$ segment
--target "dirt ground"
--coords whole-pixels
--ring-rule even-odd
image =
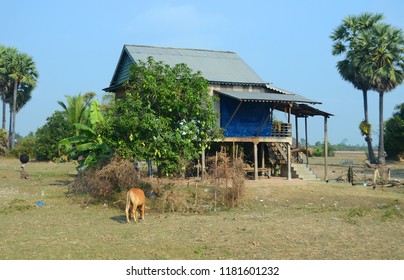
[[[127,224],[124,210],[109,203],[83,205],[78,200],[65,197],[67,187],[76,174],[75,165],[31,162],[26,167],[30,175],[29,179],[20,179],[18,160],[0,160],[0,260],[19,259],[46,259],[109,259],[125,260],[142,259],[152,260],[161,259],[209,259],[220,260],[245,259],[252,260],[287,259],[356,260],[365,259],[404,260],[403,234],[404,228],[404,188],[372,188],[352,185],[342,182],[304,181],[297,179],[289,180],[273,177],[256,180],[246,180],[245,196],[236,208],[226,209],[220,208],[204,213],[184,213],[160,212],[152,207],[146,212],[145,221]],[[336,177],[347,168],[344,157],[335,157],[331,163],[329,172]],[[403,163],[397,163],[392,170],[392,176],[402,175]],[[323,168],[321,159],[312,159],[314,168]],[[353,159],[358,168],[362,162]],[[131,246],[127,246],[129,240],[133,240]],[[43,201],[43,205],[39,206],[38,201]],[[153,201],[147,200],[150,207]]]
[[[364,152],[337,151],[334,157],[328,157],[327,162],[328,167],[327,176],[329,180],[346,179],[349,167],[352,167],[357,180],[362,181],[372,180],[374,175],[374,169],[369,167],[366,163],[367,159]],[[386,167],[391,170],[391,179],[396,179],[404,182],[404,162],[392,161],[387,161]],[[325,176],[325,163],[324,158],[320,157],[315,158],[309,158],[309,165],[318,178],[324,180]]]

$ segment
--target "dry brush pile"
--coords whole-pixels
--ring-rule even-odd
[[[138,172],[134,167],[133,163],[118,156],[114,156],[112,159],[102,166],[87,168],[79,172],[75,180],[70,186],[67,194],[76,196],[77,195],[83,196],[88,204],[89,201],[102,201],[114,199],[118,193],[127,191],[131,186],[135,184],[139,177]]]
[[[245,177],[243,169],[244,164],[242,152],[239,156],[235,151],[231,157],[223,146],[220,152],[217,152],[215,156],[208,158],[208,179],[214,190],[215,203],[219,202],[221,204],[227,207],[235,207],[242,199],[244,192]]]
[[[144,190],[148,199],[148,208],[161,212],[186,212],[197,213],[209,211],[215,211],[221,208],[236,207],[242,199],[244,191],[244,183],[243,162],[241,157],[229,157],[223,148],[216,156],[208,159],[208,165],[204,180],[197,178],[150,178],[135,168],[133,162],[116,156],[102,166],[94,168],[88,168],[80,172],[69,188],[68,196],[79,199],[85,205],[92,203],[108,203],[124,209],[126,192],[132,187],[138,187]]]

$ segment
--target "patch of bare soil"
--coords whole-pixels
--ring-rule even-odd
[[[327,162],[327,176],[328,180],[348,181],[348,171],[350,167],[353,171],[354,177],[357,181],[367,182],[365,181],[373,180],[374,172],[374,168],[368,166],[366,156],[364,152],[336,152],[335,157],[328,157]],[[386,168],[390,170],[390,176],[392,180],[398,180],[404,183],[404,162],[394,161],[387,161]],[[314,158],[309,158],[309,165],[318,178],[324,180],[325,176],[325,160],[321,157]]]

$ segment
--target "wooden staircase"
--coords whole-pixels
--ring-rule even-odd
[[[267,143],[267,147],[269,155],[269,157],[277,163],[281,164],[285,164],[287,161],[287,148],[285,144],[284,143],[272,142],[271,143]]]
[[[270,159],[275,163],[284,166],[287,162],[287,147],[284,143],[272,142],[271,143],[267,143],[267,147]],[[291,178],[299,178],[303,180],[320,180],[306,164],[302,164],[296,163],[296,159],[292,156],[291,173]]]

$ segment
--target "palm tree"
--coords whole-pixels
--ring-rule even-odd
[[[16,107],[16,111],[14,112],[18,113],[28,102],[31,98],[32,96],[31,94],[33,89],[32,87],[22,86],[23,87],[19,87],[17,96]],[[12,123],[13,117],[13,94],[12,89],[10,93],[6,98],[4,102],[9,104],[10,109],[9,114],[10,112],[9,132],[13,131],[12,125],[14,124]]]
[[[379,164],[385,165],[384,134],[384,120],[383,116],[384,98],[384,93],[391,91],[404,82],[404,39],[402,30],[383,23],[381,23],[376,25],[373,29],[363,33],[359,41],[364,53],[367,53],[367,59],[363,66],[364,71],[368,73],[372,73],[371,86],[373,89],[379,93],[379,139],[378,158]]]
[[[383,18],[383,14],[364,13],[358,16],[349,16],[344,19],[342,24],[336,28],[330,36],[334,43],[332,51],[332,55],[339,55],[346,54],[345,59],[337,62],[337,69],[343,79],[352,83],[354,87],[362,91],[363,96],[364,116],[364,123],[366,127],[370,128],[368,113],[368,100],[367,93],[371,88],[371,74],[360,70],[367,56],[362,51],[358,44],[359,35],[364,32],[372,29],[374,25],[378,23]],[[362,134],[365,135],[365,140],[367,143],[370,163],[375,163],[375,157],[373,149],[371,133],[371,128],[366,131],[361,130]]]
[[[6,121],[6,104],[9,103],[8,101],[12,95],[12,90],[10,90],[11,85],[9,80],[7,82],[1,85],[0,84],[1,90],[2,109],[2,124],[1,128],[4,129],[5,129]]]
[[[11,82],[7,74],[6,62],[8,58],[12,53],[12,49],[4,47],[5,46],[0,45],[0,91],[1,95],[0,97],[2,101],[2,124],[1,128],[5,130],[6,120],[6,105],[8,97],[12,95],[12,93],[10,89],[11,87]]]
[[[93,92],[89,92],[83,95],[79,94],[76,96],[66,96],[67,104],[61,101],[58,101],[58,104],[64,109],[64,113],[68,122],[73,126],[75,123],[86,124],[88,118],[86,115],[86,110],[89,106],[92,100],[96,94]],[[76,135],[79,135],[79,131],[76,127]]]
[[[0,45],[0,95],[1,93],[0,97],[2,101],[3,106],[2,107],[2,129],[5,129],[5,92],[5,84],[6,86],[5,79],[5,75],[2,74],[2,69],[4,68],[3,61],[3,57],[6,49],[4,46]]]
[[[31,92],[35,88],[37,79],[39,75],[36,69],[35,64],[31,56],[27,54],[23,53],[19,53],[17,49],[11,48],[10,56],[6,57],[6,72],[8,77],[12,80],[13,86],[12,112],[10,121],[12,125],[11,126],[10,149],[14,149],[16,115],[17,111],[17,96],[19,91],[22,92],[27,92],[24,89],[21,91],[22,86],[23,87]]]

